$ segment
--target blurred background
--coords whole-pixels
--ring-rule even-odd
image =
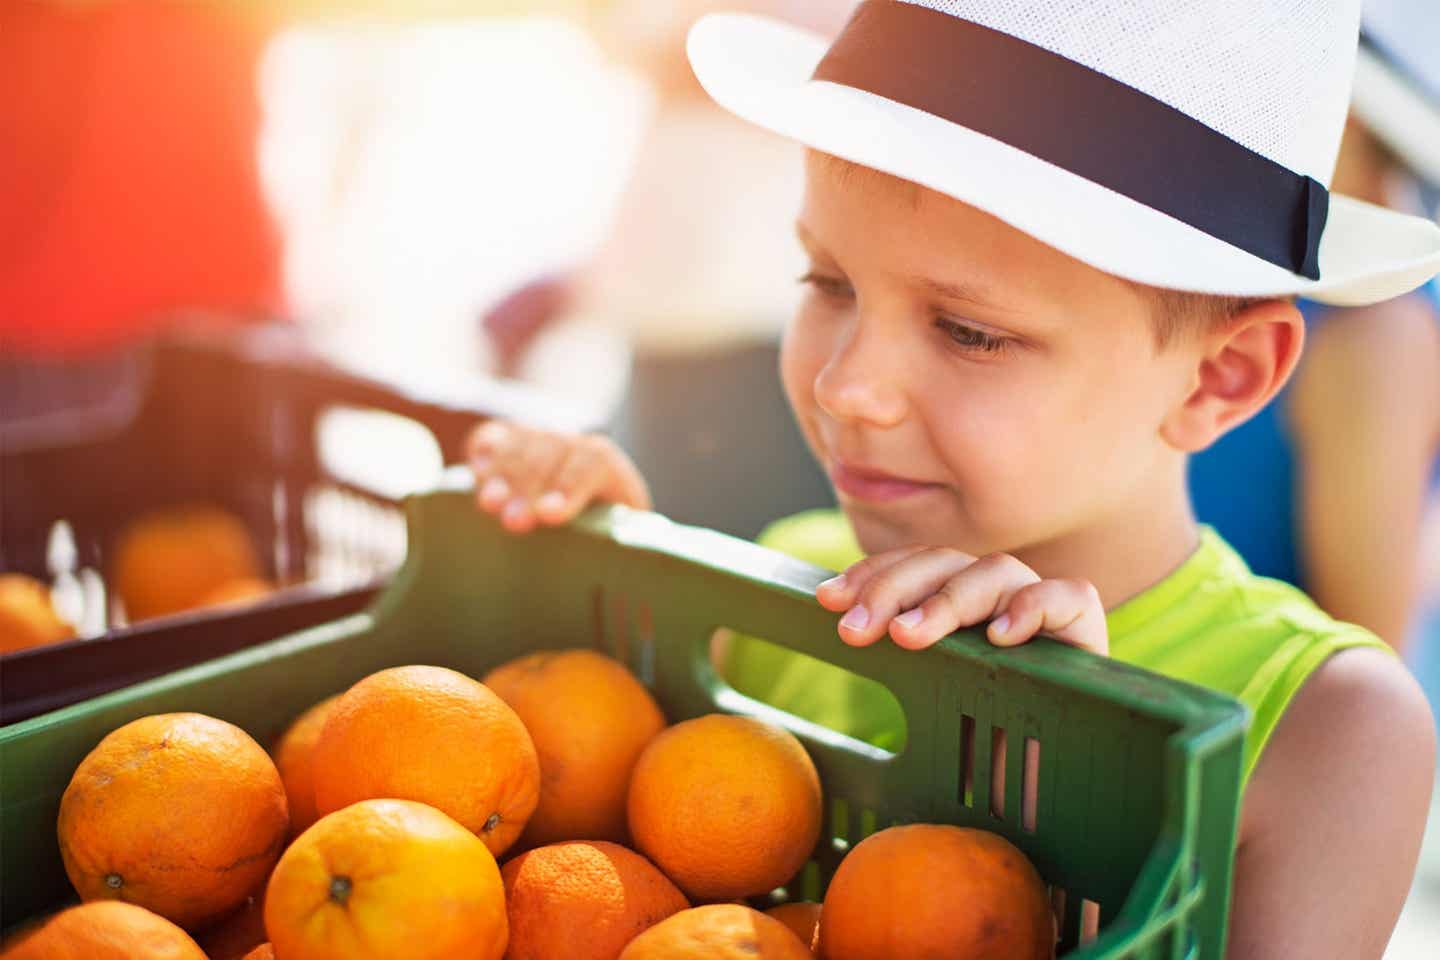
[[[215,604],[249,601],[274,626],[360,607],[404,555],[404,530],[395,503],[458,458],[466,426],[489,413],[611,433],[640,463],[662,513],[749,538],[777,517],[833,502],[790,420],[776,375],[779,330],[794,307],[803,260],[791,234],[802,179],[799,148],[738,121],[710,103],[684,58],[684,30],[707,9],[757,9],[827,35],[840,30],[855,0],[5,0],[0,7],[0,626],[9,646],[114,634],[144,621],[215,626]],[[1302,584],[1334,614],[1368,625],[1401,650],[1440,706],[1440,298],[1435,287],[1365,311],[1303,306],[1311,330],[1306,365],[1278,404],[1195,462],[1196,506],[1261,572]],[[1434,218],[1440,205],[1440,12],[1431,0],[1375,0],[1366,4],[1366,38],[1335,190]],[[1389,957],[1433,957],[1440,940],[1440,811]],[[25,678],[23,658],[6,657],[6,721],[60,703],[52,678]],[[90,655],[91,692],[144,675],[144,664],[110,668]],[[195,582],[158,589],[153,570],[195,556]]]

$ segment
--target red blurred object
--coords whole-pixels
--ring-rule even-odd
[[[70,5],[30,1],[0,3],[0,232],[0,340],[7,352],[37,355],[79,353],[132,341],[154,330],[174,307],[202,306],[272,317],[280,307],[281,265],[279,234],[262,199],[256,141],[261,119],[256,70],[266,38],[256,23],[206,5],[160,0],[122,0],[102,4]]]

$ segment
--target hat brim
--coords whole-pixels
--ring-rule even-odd
[[[1440,225],[1335,194],[1319,252],[1320,280],[1310,280],[1228,244],[1170,216],[1002,142],[926,112],[856,88],[810,78],[829,46],[827,38],[771,18],[753,14],[722,13],[705,16],[692,27],[686,47],[698,80],[716,102],[739,117],[809,147],[925,186],[979,208],[1070,256],[1114,275],[1156,287],[1241,296],[1298,295],[1339,306],[1375,303],[1415,289],[1440,270]]]

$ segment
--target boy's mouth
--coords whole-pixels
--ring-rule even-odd
[[[829,472],[833,483],[839,493],[852,499],[875,503],[893,501],[941,488],[941,484],[921,482],[838,461],[832,461]]]

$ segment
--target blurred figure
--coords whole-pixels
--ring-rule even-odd
[[[280,244],[261,192],[256,155],[260,118],[255,69],[267,36],[259,22],[220,5],[167,0],[119,0],[81,4],[42,0],[13,0],[0,6],[0,220],[0,339],[6,354],[79,354],[125,343],[155,330],[175,307],[203,306],[260,316],[280,309]]]
[[[678,519],[750,537],[773,518],[831,502],[828,486],[806,452],[786,407],[776,374],[779,335],[799,293],[775,264],[790,262],[797,277],[805,264],[792,229],[803,180],[800,148],[738,120],[715,105],[698,84],[685,56],[685,31],[710,9],[754,10],[776,14],[813,29],[837,34],[855,5],[854,0],[692,0],[663,4],[642,0],[617,0],[597,10],[592,20],[603,47],[647,79],[655,97],[655,109],[610,232],[598,255],[571,280],[570,296],[548,301],[558,306],[559,321],[539,337],[528,364],[531,379],[550,346],[582,329],[619,331],[633,350],[628,391],[613,430],[650,480],[658,509]],[[719,406],[731,413],[716,419]],[[725,498],[706,493],[726,489]]]
[[[561,6],[557,0],[458,0],[447,17],[379,17],[365,14],[375,0],[351,0],[352,17],[297,22],[274,41],[261,68],[266,120],[262,151],[266,184],[286,234],[286,285],[293,311],[318,349],[344,365],[387,379],[422,380],[431,389],[464,391],[489,372],[522,377],[588,409],[612,410],[623,387],[624,357],[617,344],[575,343],[558,371],[517,364],[537,318],[554,313],[549,297],[516,290],[590,257],[604,235],[651,108],[643,79],[611,61],[576,16],[489,16],[523,7],[541,11]]]
[[[793,305],[791,288],[774,280],[775,259],[800,259],[793,235],[793,220],[802,182],[799,150],[738,121],[715,105],[698,83],[686,59],[685,36],[691,24],[710,9],[748,10],[782,16],[800,25],[830,34],[839,32],[855,0],[690,0],[662,5],[645,0],[615,0],[597,13],[596,32],[603,48],[645,77],[655,97],[655,111],[609,236],[600,253],[579,278],[575,310],[622,326],[641,349],[692,350],[721,343],[776,336]],[[698,183],[712,185],[697,198],[693,187]],[[725,183],[739,187],[727,194]]]
[[[1422,533],[1427,506],[1440,501],[1440,288],[1434,281],[1408,296],[1366,308],[1338,309],[1301,301],[1309,338],[1297,374],[1279,401],[1191,462],[1191,482],[1198,518],[1216,527],[1260,573],[1297,583],[1334,617],[1364,625],[1401,650],[1417,631],[1417,611],[1423,604],[1424,559]],[[1440,184],[1440,44],[1440,13],[1429,0],[1376,0],[1367,6],[1353,102],[1331,189],[1410,213],[1437,215],[1422,190]]]

